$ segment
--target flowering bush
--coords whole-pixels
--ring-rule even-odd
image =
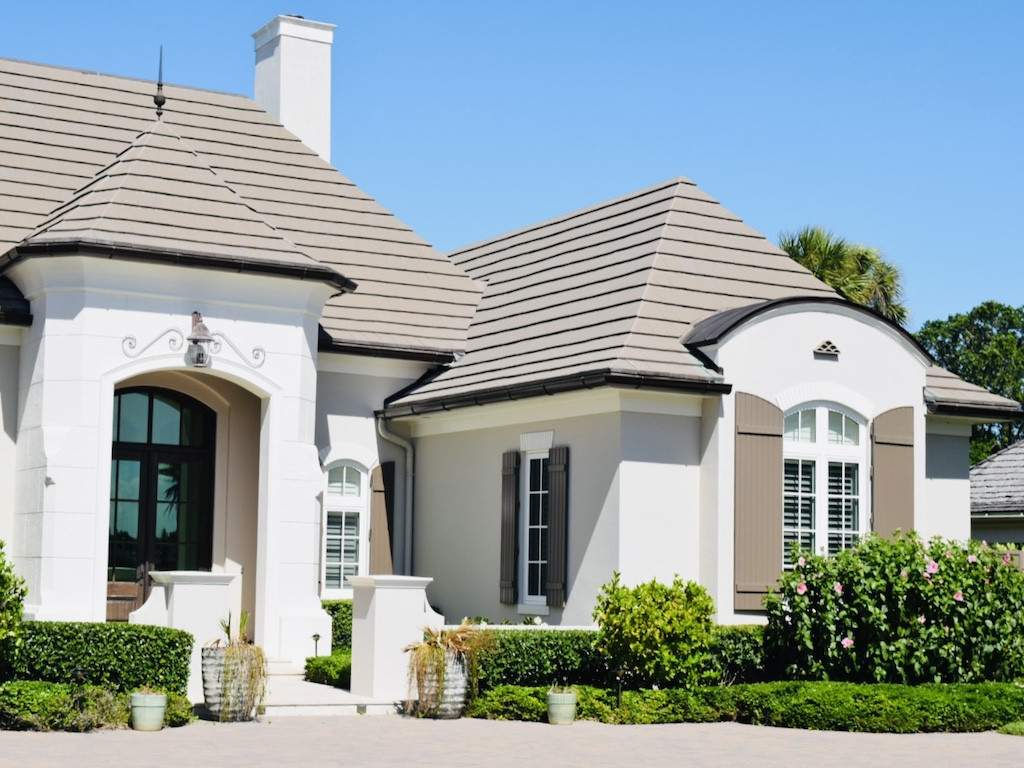
[[[684,582],[677,576],[670,586],[653,581],[631,588],[623,586],[616,571],[611,581],[603,586],[594,611],[594,617],[600,628],[594,648],[613,674],[621,675],[622,682],[629,687],[669,686],[686,688],[712,681],[717,676],[711,654],[713,602],[705,589],[694,582]]]
[[[1009,550],[974,541],[964,544],[935,538],[925,544],[914,534],[885,539],[871,536],[855,547],[830,558],[804,553],[795,558],[796,567],[781,577],[779,591],[766,599],[768,622],[765,638],[768,660],[790,678],[909,683],[932,682],[965,682],[1011,680],[1024,674],[1024,576]]]
[[[23,602],[26,595],[26,588],[24,582],[14,571],[13,567],[4,556],[4,542],[0,540],[0,679],[4,676],[11,659],[20,645],[19,631],[21,627],[23,610]]]

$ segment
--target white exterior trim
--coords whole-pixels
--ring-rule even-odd
[[[22,327],[7,326],[2,326],[0,329],[0,345],[13,346],[18,346],[22,345],[23,331]]]
[[[331,352],[319,352],[317,362],[317,370],[324,372],[364,375],[374,377],[416,380],[431,366],[427,363],[381,357],[373,357]]]
[[[463,408],[453,411],[402,417],[395,421],[409,424],[412,437],[420,437],[507,426],[621,411],[669,415],[700,416],[702,396],[683,393],[673,393],[609,387],[602,387],[597,389],[535,397],[508,403],[497,403]]]
[[[520,435],[520,450],[524,452],[542,452],[546,454],[552,448],[554,431],[547,431],[541,432],[524,433]]]

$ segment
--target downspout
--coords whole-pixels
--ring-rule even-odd
[[[411,442],[389,431],[385,424],[385,419],[379,415],[376,420],[378,432],[381,438],[402,448],[405,453],[404,516],[403,569],[406,575],[413,575],[412,563],[413,551],[413,520],[414,478],[414,448]]]

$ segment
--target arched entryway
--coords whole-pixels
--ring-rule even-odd
[[[114,400],[108,552],[107,620],[126,621],[129,613],[139,607],[146,598],[150,571],[211,570],[212,558],[216,417],[212,409],[183,393],[157,387],[133,387],[116,391]]]

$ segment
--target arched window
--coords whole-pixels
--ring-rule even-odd
[[[829,403],[808,403],[786,412],[784,424],[783,533],[783,561],[786,568],[792,568],[792,551],[794,544],[805,550],[831,555],[854,545],[868,529],[867,490],[867,440],[866,421],[856,413],[840,405]]]
[[[326,590],[346,590],[350,588],[349,577],[366,573],[369,483],[367,473],[359,466],[350,462],[343,462],[327,468],[327,484],[324,496],[325,522],[323,583]]]

